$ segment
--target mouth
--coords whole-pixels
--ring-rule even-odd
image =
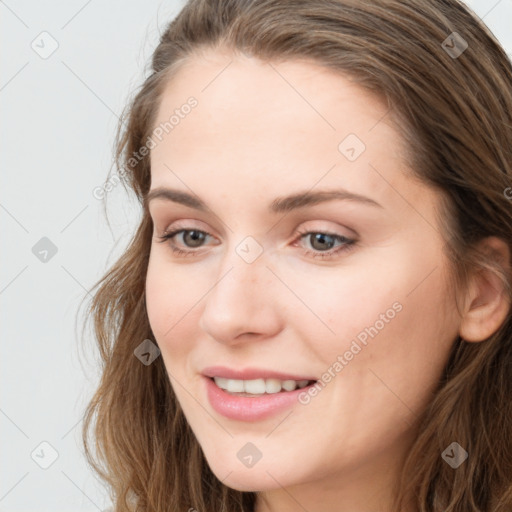
[[[244,422],[255,422],[264,420],[297,405],[300,401],[300,396],[307,392],[319,381],[311,378],[301,378],[274,372],[265,372],[254,370],[239,371],[223,369],[219,372],[219,367],[202,373],[205,384],[205,394],[207,399],[214,411],[223,416],[232,420]],[[240,378],[242,373],[246,378]]]
[[[302,389],[317,382],[316,380],[301,379],[299,380],[289,379],[283,380],[275,378],[263,378],[243,380],[244,379],[234,379],[218,376],[208,377],[219,388],[231,395],[242,397],[260,397],[272,394],[293,392],[297,389]]]

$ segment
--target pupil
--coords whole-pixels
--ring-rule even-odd
[[[189,231],[186,235],[186,236],[190,236],[192,240],[192,242],[199,242],[198,244],[194,245],[194,243],[190,244],[193,246],[199,246],[202,241],[203,234],[201,232],[197,231],[193,230],[195,231]]]
[[[314,234],[314,241],[312,245],[315,249],[315,242],[318,241],[322,244],[324,244],[324,245],[316,248],[320,249],[325,249],[325,239],[327,238],[331,239],[332,244],[333,238],[331,235],[319,233]],[[330,245],[333,245],[328,243],[329,246],[332,246]],[[331,247],[327,247],[329,248],[327,249],[331,248]]]

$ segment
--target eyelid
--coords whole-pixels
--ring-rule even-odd
[[[299,227],[295,229],[295,233],[302,231],[309,232],[313,231],[314,232],[331,233],[329,234],[343,236],[349,238],[359,238],[358,232],[351,228],[346,225],[334,221],[322,220],[316,220],[314,221],[305,221],[300,223]],[[328,226],[332,224],[332,227]]]
[[[306,220],[299,223],[300,228],[295,228],[294,232],[294,236],[301,231],[308,232],[312,231],[344,236],[348,238],[359,238],[359,234],[353,229],[330,220],[315,220],[317,221]],[[218,238],[212,232],[205,222],[198,219],[190,218],[186,219],[180,219],[170,223],[166,223],[169,225],[163,231],[164,234],[179,229],[203,231],[213,237]],[[318,224],[323,222],[323,225],[317,226],[310,226],[311,222]],[[334,227],[326,227],[325,223],[334,224]],[[343,233],[339,231],[343,229]],[[198,222],[199,226],[196,225]],[[202,225],[206,227],[201,227]]]
[[[175,231],[179,229],[190,230],[195,230],[202,231],[211,235],[214,236],[207,224],[197,219],[181,219],[168,223],[166,223],[167,227],[163,231],[164,234],[171,231]]]
[[[345,246],[352,246],[359,244],[360,238],[358,234],[353,230],[345,226],[332,229],[324,226],[309,226],[307,220],[294,230],[291,242],[287,241],[285,245],[291,244],[295,247],[300,244],[301,240],[305,237],[314,233],[320,233],[325,234],[339,240],[345,240]],[[202,233],[207,237],[218,240],[218,238],[208,230],[194,225],[191,221],[196,219],[181,219],[173,223],[163,231],[163,235],[158,237],[162,242],[169,241],[173,247],[177,244],[171,242],[171,240],[182,233],[189,231],[198,231]],[[207,248],[207,244],[197,248],[185,248],[182,252],[189,252],[191,256],[193,253],[201,254],[201,249]],[[318,252],[306,250],[305,253],[321,255],[321,251]],[[330,250],[323,253],[327,256],[334,251]],[[350,233],[343,233],[347,229]],[[179,252],[179,249],[173,249]],[[212,245],[219,245],[217,243]]]

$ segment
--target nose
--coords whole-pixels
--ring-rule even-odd
[[[279,282],[266,265],[264,254],[251,263],[247,263],[234,252],[225,259],[221,270],[212,283],[212,287],[205,297],[204,308],[199,321],[199,327],[218,342],[229,345],[234,345],[251,340],[262,340],[275,335],[282,327],[281,308],[279,308],[276,286]]]

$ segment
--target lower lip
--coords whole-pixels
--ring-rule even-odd
[[[233,395],[218,387],[211,378],[204,377],[206,381],[207,395],[209,401],[214,410],[218,413],[230,419],[241,421],[256,421],[265,419],[292,406],[298,402],[299,395],[307,390],[314,385],[314,383],[308,386],[292,391],[261,395],[261,397],[246,397]]]

